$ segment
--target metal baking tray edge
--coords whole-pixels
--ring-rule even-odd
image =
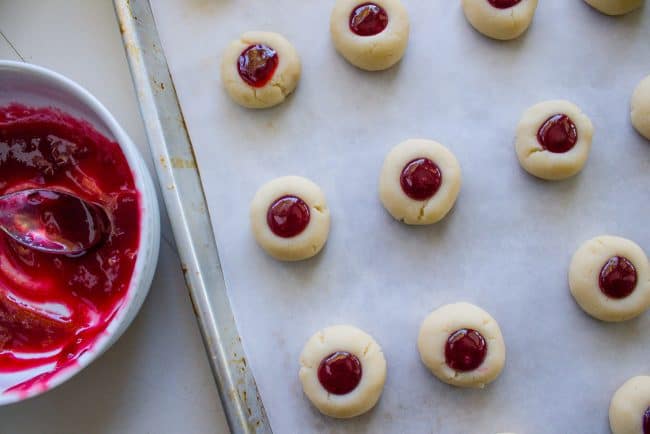
[[[147,135],[163,197],[170,219],[186,283],[198,322],[230,430],[233,434],[272,433],[267,416],[252,373],[247,363],[228,297],[217,248],[199,173],[190,139],[159,37],[149,0],[113,0]]]

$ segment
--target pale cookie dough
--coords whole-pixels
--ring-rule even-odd
[[[630,12],[638,8],[643,4],[643,0],[585,0],[588,4],[603,13],[609,15],[622,15]]]
[[[571,261],[569,272],[569,282],[571,293],[582,309],[592,316],[603,321],[614,322],[629,320],[641,314],[650,307],[650,269],[647,256],[639,246],[630,240],[613,236],[599,236],[584,243],[575,253]],[[637,282],[633,292],[626,297],[617,299],[609,297],[601,290],[599,282],[601,271],[610,258],[619,256],[625,258],[632,263],[636,270]]]
[[[418,340],[418,348],[422,361],[434,375],[444,382],[455,386],[464,387],[483,388],[499,376],[504,366],[506,353],[504,340],[497,322],[484,310],[474,305],[467,303],[457,303],[443,306],[432,312],[423,322],[420,329]],[[476,370],[461,372],[451,368],[446,364],[445,349],[449,336],[461,329],[470,329],[479,332],[487,342],[487,353],[481,365]]]
[[[389,213],[396,219],[410,225],[422,225],[433,224],[444,218],[453,207],[461,188],[461,168],[455,156],[444,146],[434,141],[419,139],[410,139],[395,146],[386,157],[381,172],[379,184],[379,192],[381,201]],[[402,188],[400,180],[403,169],[412,161],[421,158],[427,158],[437,165],[442,175],[442,182],[436,193],[431,197],[425,200],[416,200],[408,196]]]
[[[509,40],[517,38],[527,30],[533,19],[537,6],[538,0],[522,0],[517,4],[511,7],[502,9],[494,6],[487,0],[462,0],[462,5],[464,13],[467,19],[474,28],[481,33],[494,39],[503,40]]]
[[[387,26],[380,33],[369,36],[361,36],[353,32],[350,28],[350,18],[353,11],[359,6],[369,3],[363,0],[337,0],[332,12],[330,22],[330,32],[336,50],[348,61],[359,68],[370,71],[384,70],[394,65],[402,58],[408,42],[410,27],[408,13],[400,0],[375,0],[370,2],[384,9],[388,17]]]
[[[299,377],[305,394],[315,407],[323,414],[337,418],[351,418],[362,414],[373,408],[378,401],[382,393],[386,376],[386,362],[380,346],[372,337],[358,328],[347,325],[339,325],[326,328],[318,332],[309,339],[304,348],[300,357],[300,366]],[[362,371],[361,379],[357,386],[351,392],[341,395],[329,393],[321,384],[318,377],[318,369],[322,361],[330,355],[340,351],[347,352],[357,357],[361,363]]]
[[[609,413],[610,426],[613,434],[645,434],[650,432],[650,376],[637,376],[624,383],[614,394],[610,404]]]
[[[544,180],[562,180],[575,175],[582,170],[588,158],[591,147],[593,132],[593,126],[590,120],[576,105],[564,100],[553,100],[540,103],[531,107],[524,112],[517,128],[515,148],[518,159],[522,167],[531,174]],[[567,115],[575,125],[577,132],[577,141],[571,149],[563,153],[554,153],[543,148],[538,139],[538,132],[542,126],[548,119],[557,114]]]
[[[650,75],[641,81],[634,91],[631,103],[631,115],[632,123],[635,128],[641,135],[650,140]]]
[[[317,254],[322,248],[327,240],[330,226],[330,214],[323,191],[314,183],[306,178],[295,176],[287,176],[275,179],[263,185],[256,193],[251,203],[250,218],[253,235],[258,243],[268,254],[277,259],[287,261],[296,261],[309,258]],[[285,238],[277,235],[271,230],[267,222],[267,214],[270,206],[277,200],[285,196],[295,196],[303,200],[309,208],[309,221],[304,230],[297,235],[289,238]]]
[[[301,75],[301,63],[297,52],[290,42],[280,34],[270,32],[252,31],[243,34],[240,38],[231,42],[224,52],[221,65],[221,76],[224,87],[233,100],[244,107],[258,109],[271,107],[282,103],[290,93],[295,90]],[[238,66],[239,56],[249,47],[258,44],[262,44],[274,49],[278,57],[278,65],[270,81],[262,87],[254,87],[243,80],[239,73]]]

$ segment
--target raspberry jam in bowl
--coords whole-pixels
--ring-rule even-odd
[[[160,235],[158,206],[152,180],[136,147],[112,116],[92,95],[71,81],[49,70],[23,63],[0,61],[0,196],[32,189],[44,189],[70,194],[100,207],[106,212],[109,222],[100,243],[79,255],[64,255],[35,251],[0,232],[0,405],[16,402],[42,393],[66,381],[99,356],[117,340],[137,314],[149,289],[157,261]]]

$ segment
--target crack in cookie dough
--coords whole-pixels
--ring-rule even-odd
[[[581,308],[590,315],[603,321],[616,322],[628,320],[638,316],[650,308],[650,267],[647,257],[641,247],[629,240],[619,237],[605,235],[589,240],[580,246],[573,256],[569,269],[569,284],[572,295]],[[599,280],[603,266],[613,257],[622,257],[626,259],[635,267],[636,277],[636,283],[632,292],[627,296],[620,298],[612,298],[605,294],[601,288]]]
[[[529,173],[539,178],[547,180],[562,180],[574,176],[582,170],[587,161],[591,147],[593,134],[593,126],[590,120],[576,105],[564,100],[553,100],[536,104],[525,111],[522,116],[517,127],[515,145],[515,150],[521,166]],[[557,115],[564,115],[575,125],[577,137],[575,144],[567,151],[560,153],[552,152],[543,148],[538,137],[539,130],[550,118]]]
[[[400,0],[374,0],[372,3],[384,9],[388,17],[388,22],[385,28],[378,33],[370,36],[361,36],[354,33],[350,28],[350,16],[352,11],[365,2],[358,0],[337,0],[331,14],[330,21],[330,32],[333,43],[337,51],[349,62],[359,68],[370,71],[376,71],[388,69],[400,61],[404,54],[408,43],[410,28],[408,13]]]
[[[465,16],[470,24],[479,32],[488,37],[499,40],[509,40],[517,38],[527,30],[533,19],[537,6],[538,0],[523,0],[510,8],[500,9],[493,6],[486,0],[462,0],[462,5]]]
[[[419,139],[411,139],[397,145],[387,154],[380,174],[379,187],[380,200],[389,213],[397,220],[404,223],[414,225],[424,225],[436,223],[446,216],[454,206],[461,187],[461,168],[455,156],[444,146],[434,141]],[[437,166],[441,174],[441,181],[439,186],[432,196],[423,200],[416,200],[408,196],[401,186],[400,177],[406,165],[415,160],[423,158],[428,159]]]
[[[238,39],[230,43],[223,55],[221,66],[221,76],[224,87],[231,98],[240,105],[249,108],[269,108],[281,103],[296,89],[301,73],[301,64],[298,54],[292,45],[282,36],[276,33],[266,32],[247,32]],[[269,82],[260,87],[251,86],[242,79],[237,68],[238,60],[243,51],[254,44],[262,44],[274,49],[278,57],[278,64]]]
[[[330,215],[323,192],[317,185],[308,179],[296,176],[287,176],[285,177],[277,178],[263,185],[255,195],[251,203],[250,218],[252,231],[257,242],[268,254],[277,259],[287,261],[296,261],[310,258],[320,252],[327,240],[330,226]],[[303,201],[309,207],[309,219],[305,228],[295,236],[285,238],[278,235],[271,230],[267,221],[267,214],[270,207],[276,200],[287,196],[294,196]]]
[[[375,340],[366,333],[355,327],[347,325],[340,325],[325,328],[313,335],[307,342],[301,354],[299,376],[305,395],[320,412],[328,416],[338,418],[351,418],[367,412],[375,406],[382,393],[386,376],[386,362],[381,349]],[[330,393],[320,381],[318,372],[322,361],[337,352],[346,352],[356,357],[361,362],[361,377],[357,385],[350,392],[342,394]]]
[[[433,311],[422,323],[418,338],[418,349],[422,361],[437,378],[444,382],[455,386],[464,387],[483,388],[499,376],[505,363],[505,346],[499,326],[493,318],[486,312],[478,307],[468,303],[457,303],[443,306]],[[487,351],[483,360],[477,368],[469,371],[459,371],[451,368],[447,363],[445,352],[445,348],[450,336],[456,332],[465,329],[470,329],[479,333],[487,343]]]

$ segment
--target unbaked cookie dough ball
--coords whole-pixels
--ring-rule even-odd
[[[294,91],[298,83],[301,73],[301,64],[298,54],[289,41],[279,34],[268,32],[252,31],[243,34],[240,39],[231,42],[224,52],[221,65],[221,76],[224,87],[233,100],[244,107],[258,109],[271,107],[282,103],[290,93]]]
[[[327,240],[330,224],[330,215],[323,192],[316,184],[306,178],[295,176],[287,176],[275,179],[263,185],[256,193],[251,204],[250,217],[253,234],[258,243],[268,254],[277,259],[287,261],[296,261],[309,258],[317,254],[322,248]]]
[[[553,100],[537,104],[525,111],[517,127],[515,148],[519,162],[526,171],[535,176],[547,180],[561,180],[573,176],[582,170],[587,160],[591,146],[593,134],[593,126],[590,120],[576,105],[564,100]]]
[[[411,139],[397,145],[390,151],[385,159],[381,172],[379,184],[380,198],[384,206],[394,218],[407,224],[416,225],[423,225],[436,223],[448,214],[454,205],[461,187],[461,171],[459,163],[453,154],[442,145],[434,141],[419,139]]]
[[[382,393],[386,376],[386,362],[380,346],[371,336],[359,329],[348,325],[339,325],[325,328],[311,337],[306,344],[300,357],[300,366],[299,376],[305,394],[315,407],[323,414],[337,418],[350,418],[363,414],[375,406]]]
[[[643,0],[584,0],[590,5],[601,12],[608,15],[622,15],[630,12],[638,8],[643,4]]]
[[[609,411],[609,416],[610,426],[613,434],[650,434],[650,376],[637,376],[629,380],[620,387],[615,393],[611,401]]]
[[[650,307],[650,274],[648,260],[643,250],[631,240],[613,236],[599,236],[584,243],[574,254],[569,268],[569,282],[571,293],[582,309],[592,316],[603,321],[615,322],[629,320],[641,314]]]
[[[632,123],[635,128],[641,135],[650,140],[650,75],[641,81],[634,91],[631,103],[631,115]]]
[[[362,69],[370,71],[384,70],[394,65],[402,58],[408,42],[410,25],[407,12],[400,0],[377,0],[370,2],[359,0],[337,0],[331,15],[330,24],[331,37],[337,51],[352,64]]]
[[[445,383],[461,387],[483,388],[499,376],[504,366],[506,353],[504,341],[498,324],[489,314],[477,306],[467,303],[457,303],[443,306],[432,312],[422,323],[418,339],[418,349],[423,362],[435,376]]]
[[[517,38],[527,30],[531,23],[537,6],[538,0],[462,0],[462,5],[464,13],[467,19],[474,28],[481,33],[494,39],[503,40],[509,40]]]

